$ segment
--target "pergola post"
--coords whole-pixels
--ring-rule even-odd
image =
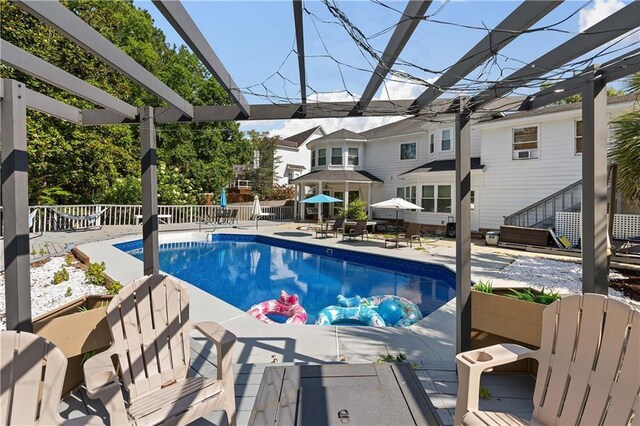
[[[344,185],[343,202],[343,207],[346,211],[348,209],[349,201],[350,203],[349,196],[349,182],[347,181],[346,180]]]
[[[28,184],[27,144],[25,84],[6,78],[3,82],[3,97],[0,103],[0,128],[2,169],[1,174],[2,201],[4,220],[4,250],[6,298],[6,325],[8,330],[32,331],[30,280],[30,272]]]
[[[608,246],[607,231],[607,109],[606,83],[601,79],[592,79],[584,86],[582,105],[583,135],[582,169],[583,181],[582,206],[582,271],[583,293],[597,293],[606,295],[608,291],[608,284],[607,251]]]
[[[471,133],[470,112],[466,107],[466,102],[460,98],[458,112],[455,119],[455,151],[456,161],[455,184],[456,250],[456,353],[464,352],[471,349],[471,301],[470,297],[471,285],[471,254],[470,209],[471,165],[470,147]]]
[[[368,185],[367,190],[367,200],[368,210],[367,208],[368,214],[368,219],[370,220],[373,218],[371,205],[372,203],[372,193],[373,183],[369,181]]]
[[[158,225],[157,176],[156,143],[156,134],[154,118],[154,111],[153,107],[146,106],[139,108],[140,124],[140,133],[142,168],[142,204],[143,226],[143,257],[144,275],[159,274],[159,248]]]

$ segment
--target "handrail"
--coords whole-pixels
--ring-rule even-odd
[[[582,186],[582,180],[578,180],[564,188],[508,216],[503,217],[505,225],[515,225],[537,227],[551,219],[555,218],[555,211],[567,211],[575,208],[581,203],[580,194],[576,203],[573,199],[573,193]],[[566,194],[571,194],[571,203],[566,204],[565,199]],[[543,209],[540,220],[538,217],[538,210],[541,206]],[[531,221],[534,225],[529,225],[531,212],[535,218]],[[546,206],[551,203],[551,211],[547,212]],[[556,200],[561,201],[561,206],[556,206]]]
[[[36,212],[31,223],[30,231],[38,233],[75,228],[83,228],[109,226],[136,226],[141,223],[142,211],[142,205],[108,204],[97,204],[95,205],[66,205],[44,206],[30,206],[30,214]],[[185,224],[196,224],[206,222],[207,213],[211,213],[212,209],[221,207],[216,205],[158,205],[158,212],[160,223]],[[272,213],[273,220],[293,220],[294,216],[293,206],[261,206],[264,213]],[[242,206],[228,205],[227,210],[237,210],[236,221],[247,221],[251,220],[252,205]],[[90,220],[74,219],[69,216],[86,217],[100,213],[101,215]],[[2,231],[3,216],[0,209],[0,236]]]

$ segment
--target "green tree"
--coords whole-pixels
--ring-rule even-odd
[[[140,174],[139,126],[128,125],[84,127],[66,123],[33,111],[28,111],[28,144],[30,203],[84,203],[105,202],[124,203],[137,200]],[[163,32],[153,26],[152,18],[147,12],[134,6],[132,0],[116,1],[88,0],[62,0],[63,4],[148,70],[194,105],[228,105],[230,101],[227,95],[195,56],[187,48],[167,45]],[[158,131],[161,144],[158,150],[158,160],[166,166],[165,181],[160,183],[167,191],[159,190],[161,202],[193,202],[198,192],[213,192],[232,180],[232,164],[244,164],[251,156],[251,147],[240,131],[238,123],[185,123],[158,125]],[[7,0],[0,0],[0,11],[2,18],[2,38],[135,106],[150,105],[156,107],[166,106],[161,100],[72,43]],[[0,75],[4,78],[13,78],[25,83],[29,88],[80,108],[96,108],[92,104],[6,66],[0,65]],[[186,191],[180,197],[172,197],[174,190]]]
[[[253,152],[253,156],[250,170],[247,174],[253,182],[254,193],[262,197],[268,197],[274,191],[274,173],[275,169],[280,162],[280,157],[275,155],[278,141],[281,139],[277,136],[269,136],[267,132],[259,132],[251,130],[248,133],[250,145]]]
[[[613,139],[609,149],[609,160],[614,163],[618,163],[618,187],[627,200],[633,204],[640,206],[640,110],[637,109],[639,103],[636,103],[636,110],[622,115],[612,121],[613,133]],[[628,85],[628,93],[637,94],[640,98],[640,73],[637,73],[630,78]]]

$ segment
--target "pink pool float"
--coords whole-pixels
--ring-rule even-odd
[[[308,316],[304,308],[299,303],[299,299],[297,294],[290,295],[282,289],[279,300],[268,300],[254,305],[246,312],[257,319],[267,323],[275,323],[267,316],[270,314],[275,314],[288,317],[285,324],[305,324]]]

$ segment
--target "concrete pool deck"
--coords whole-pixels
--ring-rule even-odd
[[[189,284],[191,295],[191,318],[194,322],[211,321],[221,323],[238,337],[234,362],[239,363],[310,362],[344,361],[349,362],[371,362],[388,353],[394,354],[403,353],[412,361],[452,361],[455,356],[455,299],[449,302],[423,320],[409,328],[384,328],[301,325],[289,325],[285,326],[262,323],[239,309]],[[455,242],[449,246],[424,244],[425,250],[385,248],[383,241],[369,240],[353,242],[343,241],[339,238],[315,239],[315,232],[297,229],[298,225],[289,223],[277,225],[261,224],[259,231],[248,227],[219,229],[215,233],[257,234],[328,247],[335,247],[387,256],[442,264],[455,270]],[[140,234],[131,235],[79,245],[78,249],[90,257],[92,262],[106,262],[108,275],[125,284],[142,275],[142,262],[114,247],[115,243],[140,239]],[[475,251],[472,258],[472,280],[489,279],[496,281],[499,271],[515,258],[494,252]],[[160,243],[205,240],[207,232],[182,232],[168,231],[160,233]]]

